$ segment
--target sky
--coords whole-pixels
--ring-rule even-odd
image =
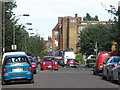
[[[116,9],[118,7],[118,3],[120,0],[16,0],[17,8],[14,8],[13,11],[16,15],[28,14],[31,16],[27,17],[24,16],[16,17],[16,19],[19,18],[18,24],[22,24],[26,26],[26,31],[30,32],[28,33],[33,33],[38,34],[46,40],[47,40],[48,36],[51,36],[52,38],[52,29],[54,28],[58,21],[58,17],[71,16],[73,16],[74,17],[77,12],[78,16],[78,17],[82,17],[86,16],[86,13],[89,13],[93,18],[96,14],[98,16],[100,21],[107,21],[111,18],[111,14],[106,11],[105,9],[110,9],[110,5],[114,5]],[[32,23],[32,25],[26,25],[26,23]],[[28,28],[33,28],[33,30],[28,30]]]

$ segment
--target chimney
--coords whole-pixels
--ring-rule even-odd
[[[43,37],[41,37],[42,42],[43,41]]]
[[[76,19],[78,16],[77,12],[75,15]]]
[[[51,40],[51,36],[48,36],[48,40]]]

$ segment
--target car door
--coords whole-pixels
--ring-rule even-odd
[[[109,67],[111,65],[112,59],[113,58],[109,59],[104,67],[104,75],[107,76]]]

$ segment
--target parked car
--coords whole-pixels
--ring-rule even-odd
[[[28,56],[28,60],[31,62],[33,73],[36,74],[38,70],[37,69],[37,65],[35,60],[30,56]]]
[[[102,80],[103,79],[111,80],[112,69],[116,67],[117,64],[120,60],[120,56],[113,56],[106,62],[102,62],[105,64],[103,68],[102,76]]]
[[[67,65],[72,67],[76,67],[77,63],[76,61],[75,63],[75,59],[68,59],[67,61]]]
[[[22,80],[26,80],[32,83],[34,82],[32,67],[28,59],[27,55],[23,52],[10,52],[8,53],[4,53],[2,61],[2,74],[1,72],[2,79],[1,84],[4,85],[11,81]]]
[[[113,56],[117,56],[117,53],[115,52],[99,52],[96,62],[93,67],[93,75],[99,75],[97,74],[102,73],[104,63],[103,65],[103,62],[105,62],[107,58]]]
[[[117,81],[120,86],[120,61],[119,61],[116,67],[112,69],[111,74],[111,82],[114,83],[112,82]]]
[[[37,66],[39,64],[38,59],[38,58],[33,57],[33,61],[34,59]]]
[[[58,70],[58,62],[56,61],[54,56],[44,56],[42,62],[41,66],[41,70],[49,69]]]
[[[58,63],[60,66],[64,66],[64,60],[63,59],[59,59]]]

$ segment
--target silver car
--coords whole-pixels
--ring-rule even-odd
[[[112,56],[108,61],[103,63],[104,64],[103,68],[102,79],[107,79],[108,81],[111,80],[112,73],[111,75],[111,73],[113,68],[115,68],[117,64],[120,60],[120,56]]]
[[[111,76],[111,82],[118,81],[119,86],[120,84],[120,60],[116,67],[112,69]]]

